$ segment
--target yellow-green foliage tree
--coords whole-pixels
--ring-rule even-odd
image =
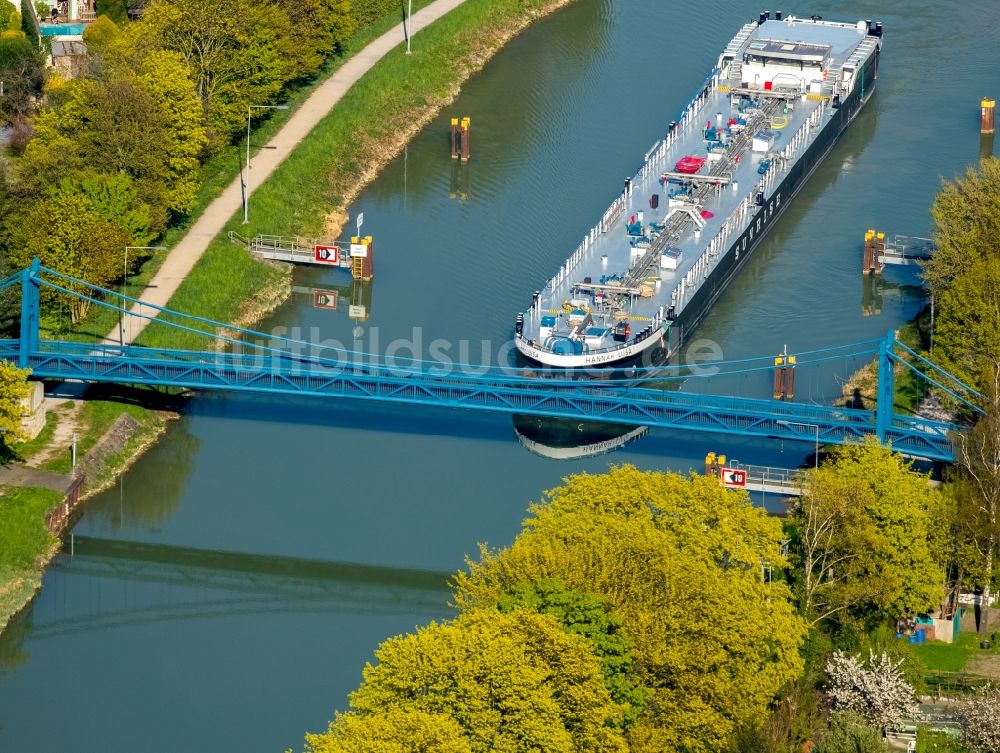
[[[107,61],[104,78],[70,82],[59,95],[59,106],[42,113],[34,122],[35,133],[16,169],[25,194],[46,189],[67,174],[96,173],[129,176],[139,197],[150,207],[150,228],[157,232],[165,226],[170,213],[182,214],[191,208],[197,189],[199,156],[207,142],[199,104],[183,61],[175,54],[155,50],[140,60],[132,59],[130,64]]]
[[[715,751],[730,745],[738,729],[759,724],[779,689],[800,674],[803,664],[798,652],[807,627],[795,612],[787,586],[762,577],[768,564],[779,572],[785,563],[779,551],[783,536],[780,524],[752,506],[746,494],[724,490],[716,479],[641,472],[626,465],[601,476],[577,475],[546,494],[546,501],[531,507],[532,515],[511,547],[497,552],[482,549],[479,562],[470,562],[469,572],[456,575],[456,599],[462,610],[493,605],[518,584],[554,578],[569,588],[601,597],[622,617],[622,631],[633,643],[636,681],[646,689],[649,705],[627,732],[632,750]]]
[[[112,176],[89,176],[79,180],[67,178],[51,188],[46,196],[30,202],[16,217],[8,220],[10,236],[10,262],[14,267],[27,265],[33,257],[38,257],[44,265],[92,284],[106,286],[123,275],[125,245],[141,244],[149,239],[149,208],[137,196],[131,181],[126,175]],[[86,313],[87,307],[80,299],[72,298],[67,301],[74,320]],[[53,294],[46,289],[42,292],[49,297]]]
[[[140,21],[128,27],[129,36],[140,55],[159,49],[177,52],[187,65],[209,127],[218,144],[225,143],[245,125],[249,104],[273,104],[289,74],[288,65],[282,56],[291,33],[288,17],[271,0],[219,0],[209,3],[202,0],[154,0],[146,9]]]
[[[338,715],[326,733],[307,736],[307,750],[311,753],[473,753],[469,741],[458,724],[450,715],[439,713],[434,714],[410,709],[393,708],[381,713],[365,714],[351,713]]]
[[[101,15],[94,22],[87,26],[83,33],[83,39],[89,53],[102,53],[120,34],[120,27],[110,18],[106,15]]]
[[[365,666],[363,684],[350,697],[353,713],[339,716],[325,734],[309,736],[308,743],[313,751],[380,751],[467,750],[471,753],[625,753],[625,744],[619,733],[609,725],[619,722],[623,709],[609,698],[596,657],[586,639],[563,630],[553,617],[522,609],[505,615],[493,609],[471,610],[447,625],[432,623],[415,634],[388,639],[376,652],[377,663]],[[411,736],[432,734],[432,720],[438,722],[440,731],[434,748],[420,747]],[[404,711],[409,726],[397,731],[395,743],[384,743],[394,718]],[[365,739],[373,741],[369,748],[358,743]]]
[[[935,359],[969,384],[977,385],[985,370],[1000,367],[1000,159],[989,158],[982,161],[977,169],[970,168],[964,176],[945,182],[932,207],[937,249],[932,259],[925,265],[924,276],[936,300]]]
[[[0,359],[0,445],[8,445],[13,441],[22,437],[22,424],[23,410],[21,402],[27,394],[27,387],[26,380],[31,371],[19,369],[5,359]]]
[[[940,606],[944,593],[945,574],[942,562],[933,554],[945,548],[935,539],[934,523],[945,514],[947,505],[940,492],[929,485],[928,475],[916,472],[899,455],[873,441],[862,445],[839,447],[819,471],[811,473],[803,496],[792,513],[798,529],[793,548],[804,610],[813,621],[834,617],[839,620],[875,618],[881,620],[920,613]]]
[[[286,41],[285,60],[288,67],[287,78],[292,80],[309,76],[319,68],[323,61],[337,50],[339,44],[351,36],[356,27],[349,0],[279,0],[279,5],[288,17],[290,22],[289,36]]]
[[[621,631],[622,620],[605,601],[591,595],[567,589],[558,581],[543,580],[538,582],[520,584],[500,598],[496,608],[505,613],[524,608],[553,616],[566,631],[585,637],[590,643],[598,659],[606,686],[613,700],[624,705],[623,727],[631,727],[647,705],[646,692],[635,682],[634,661],[631,642]]]
[[[198,169],[201,157],[208,142],[201,106],[186,64],[179,53],[163,50],[154,50],[135,63],[135,81],[151,95],[167,127],[163,145],[166,162],[164,166],[166,201],[168,207],[176,214],[185,214],[193,207],[199,185]]]

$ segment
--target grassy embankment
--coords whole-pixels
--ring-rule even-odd
[[[0,488],[0,631],[5,627],[8,621],[31,597],[41,584],[41,568],[37,565],[40,558],[48,558],[55,549],[58,543],[45,526],[44,519],[47,511],[60,502],[62,497],[59,493],[47,489],[25,488]]]
[[[69,438],[64,442],[53,442],[59,421],[71,421],[78,436],[77,456],[80,460],[122,414],[130,414],[140,426],[123,444],[121,448],[106,457],[97,472],[87,477],[83,495],[91,495],[105,488],[139,456],[164,430],[173,414],[115,400],[91,399],[77,408],[66,402],[50,412],[44,429],[36,439],[10,447],[5,462],[26,462],[41,470],[68,475],[73,469]],[[16,488],[0,488],[0,632],[12,616],[24,606],[41,584],[42,568],[58,550],[58,542],[45,525],[45,515],[62,501],[62,494],[45,488],[20,487]]]
[[[910,369],[902,365],[897,365],[895,369],[895,388],[894,407],[897,413],[914,415],[928,392],[928,383],[920,378]],[[874,409],[877,397],[878,372],[877,361],[873,361],[853,374],[843,386],[843,396],[853,407],[869,409]],[[902,326],[897,333],[898,340],[918,353],[925,353],[929,345],[930,322],[929,311],[924,311],[913,320]],[[912,362],[912,358],[905,359]]]

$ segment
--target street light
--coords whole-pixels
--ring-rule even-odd
[[[410,55],[411,53],[411,29],[412,7],[412,0],[408,0],[408,10],[404,18],[404,34],[406,41],[406,49],[405,54]]]
[[[248,201],[250,190],[250,134],[252,110],[256,109],[289,110],[289,105],[248,105],[247,129],[246,142],[246,178],[244,182],[243,203],[244,215],[243,224],[249,224],[248,213]]]
[[[783,420],[777,420],[775,424],[789,427],[796,426],[809,427],[815,429],[815,451],[814,455],[815,467],[818,471],[819,443],[819,435],[820,427],[816,424]]]
[[[161,251],[166,250],[166,246],[126,246],[124,249],[124,263],[123,267],[124,275],[124,281],[122,289],[122,296],[126,293],[128,281],[127,277],[128,273],[128,254],[129,250],[142,250]],[[124,326],[123,311],[125,303],[123,298],[119,312],[119,321],[120,343],[123,348],[125,344],[124,339]]]

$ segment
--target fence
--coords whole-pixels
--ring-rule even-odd
[[[80,501],[81,493],[85,480],[84,475],[77,475],[66,493],[61,503],[50,511],[45,518],[46,525],[50,532],[57,536],[63,532],[73,511]]]

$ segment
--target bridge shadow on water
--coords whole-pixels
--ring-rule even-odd
[[[246,615],[316,613],[409,615],[418,613],[439,614],[449,601],[451,573],[216,550],[75,535],[51,567],[49,576],[65,581],[81,581],[52,609],[36,610],[34,603],[16,618],[11,630],[0,639],[0,664],[10,667],[21,652],[15,644],[29,634],[32,641],[108,629],[183,620]],[[95,590],[84,585],[84,581],[128,584],[128,588]]]

